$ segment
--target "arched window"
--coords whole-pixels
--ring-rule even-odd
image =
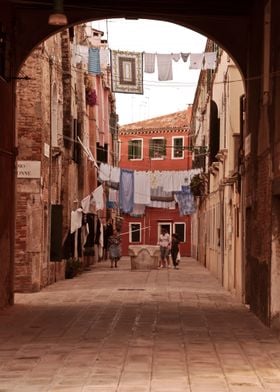
[[[216,156],[219,151],[220,145],[219,147],[220,137],[220,120],[218,116],[218,109],[217,104],[213,101],[211,101],[210,112],[210,134],[209,147],[210,151],[209,158],[209,164],[211,165],[212,163],[217,161],[217,160]]]

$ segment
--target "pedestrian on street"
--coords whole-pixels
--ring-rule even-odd
[[[170,268],[170,259],[169,255],[170,251],[170,236],[166,229],[164,228],[163,228],[159,238],[160,254],[160,261],[159,268],[167,267]]]
[[[120,233],[115,230],[114,230],[112,235],[110,236],[108,240],[109,252],[109,256],[111,263],[111,268],[112,268],[115,266],[116,269],[118,266],[118,262],[121,256],[121,247],[120,249],[121,244],[121,240]]]
[[[175,233],[172,234],[171,247],[171,255],[174,269],[178,269],[179,268],[178,265],[179,245],[180,241],[178,235]]]
[[[104,227],[104,252],[103,254],[104,260],[107,260],[109,252],[109,239],[113,234],[113,222],[111,217],[107,222],[105,226]]]

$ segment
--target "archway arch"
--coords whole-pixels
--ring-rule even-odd
[[[225,6],[222,1],[209,2],[201,1],[184,4],[178,1],[172,2],[150,2],[145,0],[140,3],[133,1],[128,5],[126,1],[103,1],[99,4],[92,5],[88,0],[77,2],[65,3],[64,7],[69,23],[67,27],[93,20],[98,20],[111,18],[146,19],[159,20],[174,23],[198,32],[216,42],[229,53],[239,67],[242,73],[246,76],[246,60],[248,28],[248,23],[252,13],[254,0],[243,2],[241,0]],[[52,8],[39,0],[14,0],[14,11],[16,22],[16,38],[18,45],[18,50],[16,54],[16,68],[19,69],[21,63],[35,46],[54,33],[58,32],[61,28],[48,25],[48,17]],[[236,26],[238,26],[238,34],[236,34]],[[245,38],[240,41],[240,36]]]
[[[270,42],[265,44],[272,47],[277,51],[279,31],[278,22],[280,11],[278,2],[274,0],[260,2],[253,0],[246,1],[240,0],[225,3],[223,0],[208,1],[200,0],[184,3],[178,0],[174,2],[144,1],[140,3],[136,1],[120,1],[116,3],[110,0],[99,2],[93,6],[90,1],[86,0],[78,3],[71,1],[64,3],[69,22],[69,26],[90,19],[102,19],[110,17],[120,17],[158,19],[169,21],[191,28],[213,39],[229,52],[238,65],[243,74],[246,81],[246,90],[248,99],[247,106],[246,127],[257,135],[262,128],[265,134],[278,133],[278,124],[271,124],[266,121],[262,122],[267,114],[267,107],[260,108],[262,80],[262,68],[264,53],[262,46],[263,40],[263,24],[264,8],[268,3],[272,4],[272,18],[273,34]],[[8,264],[13,257],[13,208],[9,209],[12,200],[11,195],[14,185],[14,164],[16,156],[14,134],[14,87],[13,80],[16,76],[22,62],[36,45],[57,30],[47,25],[48,18],[52,4],[34,0],[4,0],[2,4],[1,23],[1,30],[5,32],[5,40],[10,43],[11,53],[8,66],[12,70],[6,83],[0,80],[0,111],[3,121],[3,137],[0,144],[1,154],[1,168],[4,173],[3,182],[8,190],[7,195],[3,199],[1,214],[7,222],[6,228],[0,233],[0,246],[4,251],[4,257]],[[274,83],[275,89],[269,92],[274,100],[272,111],[274,114],[279,106],[278,86]],[[271,188],[269,183],[264,184],[260,181],[258,185],[259,194],[263,189],[268,196]],[[273,71],[279,69],[279,59],[275,56],[270,56]],[[252,140],[252,153],[254,159],[257,155],[258,143],[257,137]],[[270,164],[269,159],[262,158],[267,165],[261,165],[268,168],[262,178],[269,178]],[[10,281],[11,265],[2,280],[2,282]],[[257,195],[251,195],[252,205],[261,213],[256,203]],[[270,227],[266,232],[265,242],[269,248]],[[270,204],[266,202],[267,214],[271,213]],[[269,301],[269,295],[265,295],[261,302]],[[257,256],[256,264],[259,269],[261,262]],[[5,300],[10,297],[10,293],[4,294]],[[276,164],[276,175],[279,175]],[[256,174],[256,170],[251,173]],[[263,318],[267,317],[266,313]]]

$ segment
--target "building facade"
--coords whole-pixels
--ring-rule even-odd
[[[184,111],[139,122],[121,127],[119,132],[120,168],[135,171],[144,171],[151,174],[160,173],[167,173],[166,182],[171,181],[168,174],[173,173],[174,178],[181,173],[191,169],[190,134],[190,126],[191,106],[188,109]],[[191,220],[190,215],[184,215],[180,214],[178,206],[174,198],[174,192],[164,192],[162,188],[157,194],[151,192],[151,203],[145,206],[140,213],[134,210],[131,214],[124,214],[122,230],[124,234],[122,240],[123,254],[127,256],[129,245],[144,244],[157,245],[160,233],[163,227],[171,234],[175,232],[179,235],[181,241],[180,250],[182,256],[189,256],[191,249]]]
[[[106,49],[106,43],[103,39],[103,33],[93,29],[87,25],[81,25],[66,30],[53,36],[38,46],[26,61],[21,70],[22,77],[17,83],[17,136],[18,142],[17,173],[15,268],[15,291],[29,292],[34,291],[65,277],[65,263],[70,254],[65,248],[69,232],[73,235],[72,214],[80,209],[82,200],[92,193],[98,186],[98,163],[103,162],[112,163],[116,123],[111,121],[116,118],[114,96],[110,89],[110,69],[107,62],[101,64],[100,72],[91,72],[89,68],[89,48]],[[95,222],[99,221],[103,224],[106,220],[108,214],[104,193],[104,207],[97,210],[93,202],[90,212],[95,218]],[[79,249],[74,256],[83,261],[83,251]]]
[[[218,55],[216,69],[210,70],[202,70],[197,88],[193,107],[192,120],[193,143],[194,147],[193,164],[202,168],[203,172],[198,179],[201,183],[196,196],[197,209],[192,222],[192,254],[215,275],[226,289],[236,294],[240,300],[244,300],[244,276],[245,271],[244,258],[244,190],[241,184],[241,169],[240,162],[242,151],[241,141],[243,130],[243,120],[244,89],[242,78],[235,64],[228,54],[208,39],[206,51],[216,50]]]

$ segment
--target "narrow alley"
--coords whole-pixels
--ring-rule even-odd
[[[92,270],[73,279],[58,282],[37,293],[16,295],[16,305],[0,312],[0,392],[23,392],[63,392],[219,392],[229,391],[237,392],[280,391],[280,343],[276,333],[266,327],[244,306],[235,301],[234,297],[222,288],[211,274],[193,259],[183,258],[180,270],[169,269],[131,272],[129,260],[125,258],[121,261],[118,269],[110,269],[107,262],[98,263]]]

